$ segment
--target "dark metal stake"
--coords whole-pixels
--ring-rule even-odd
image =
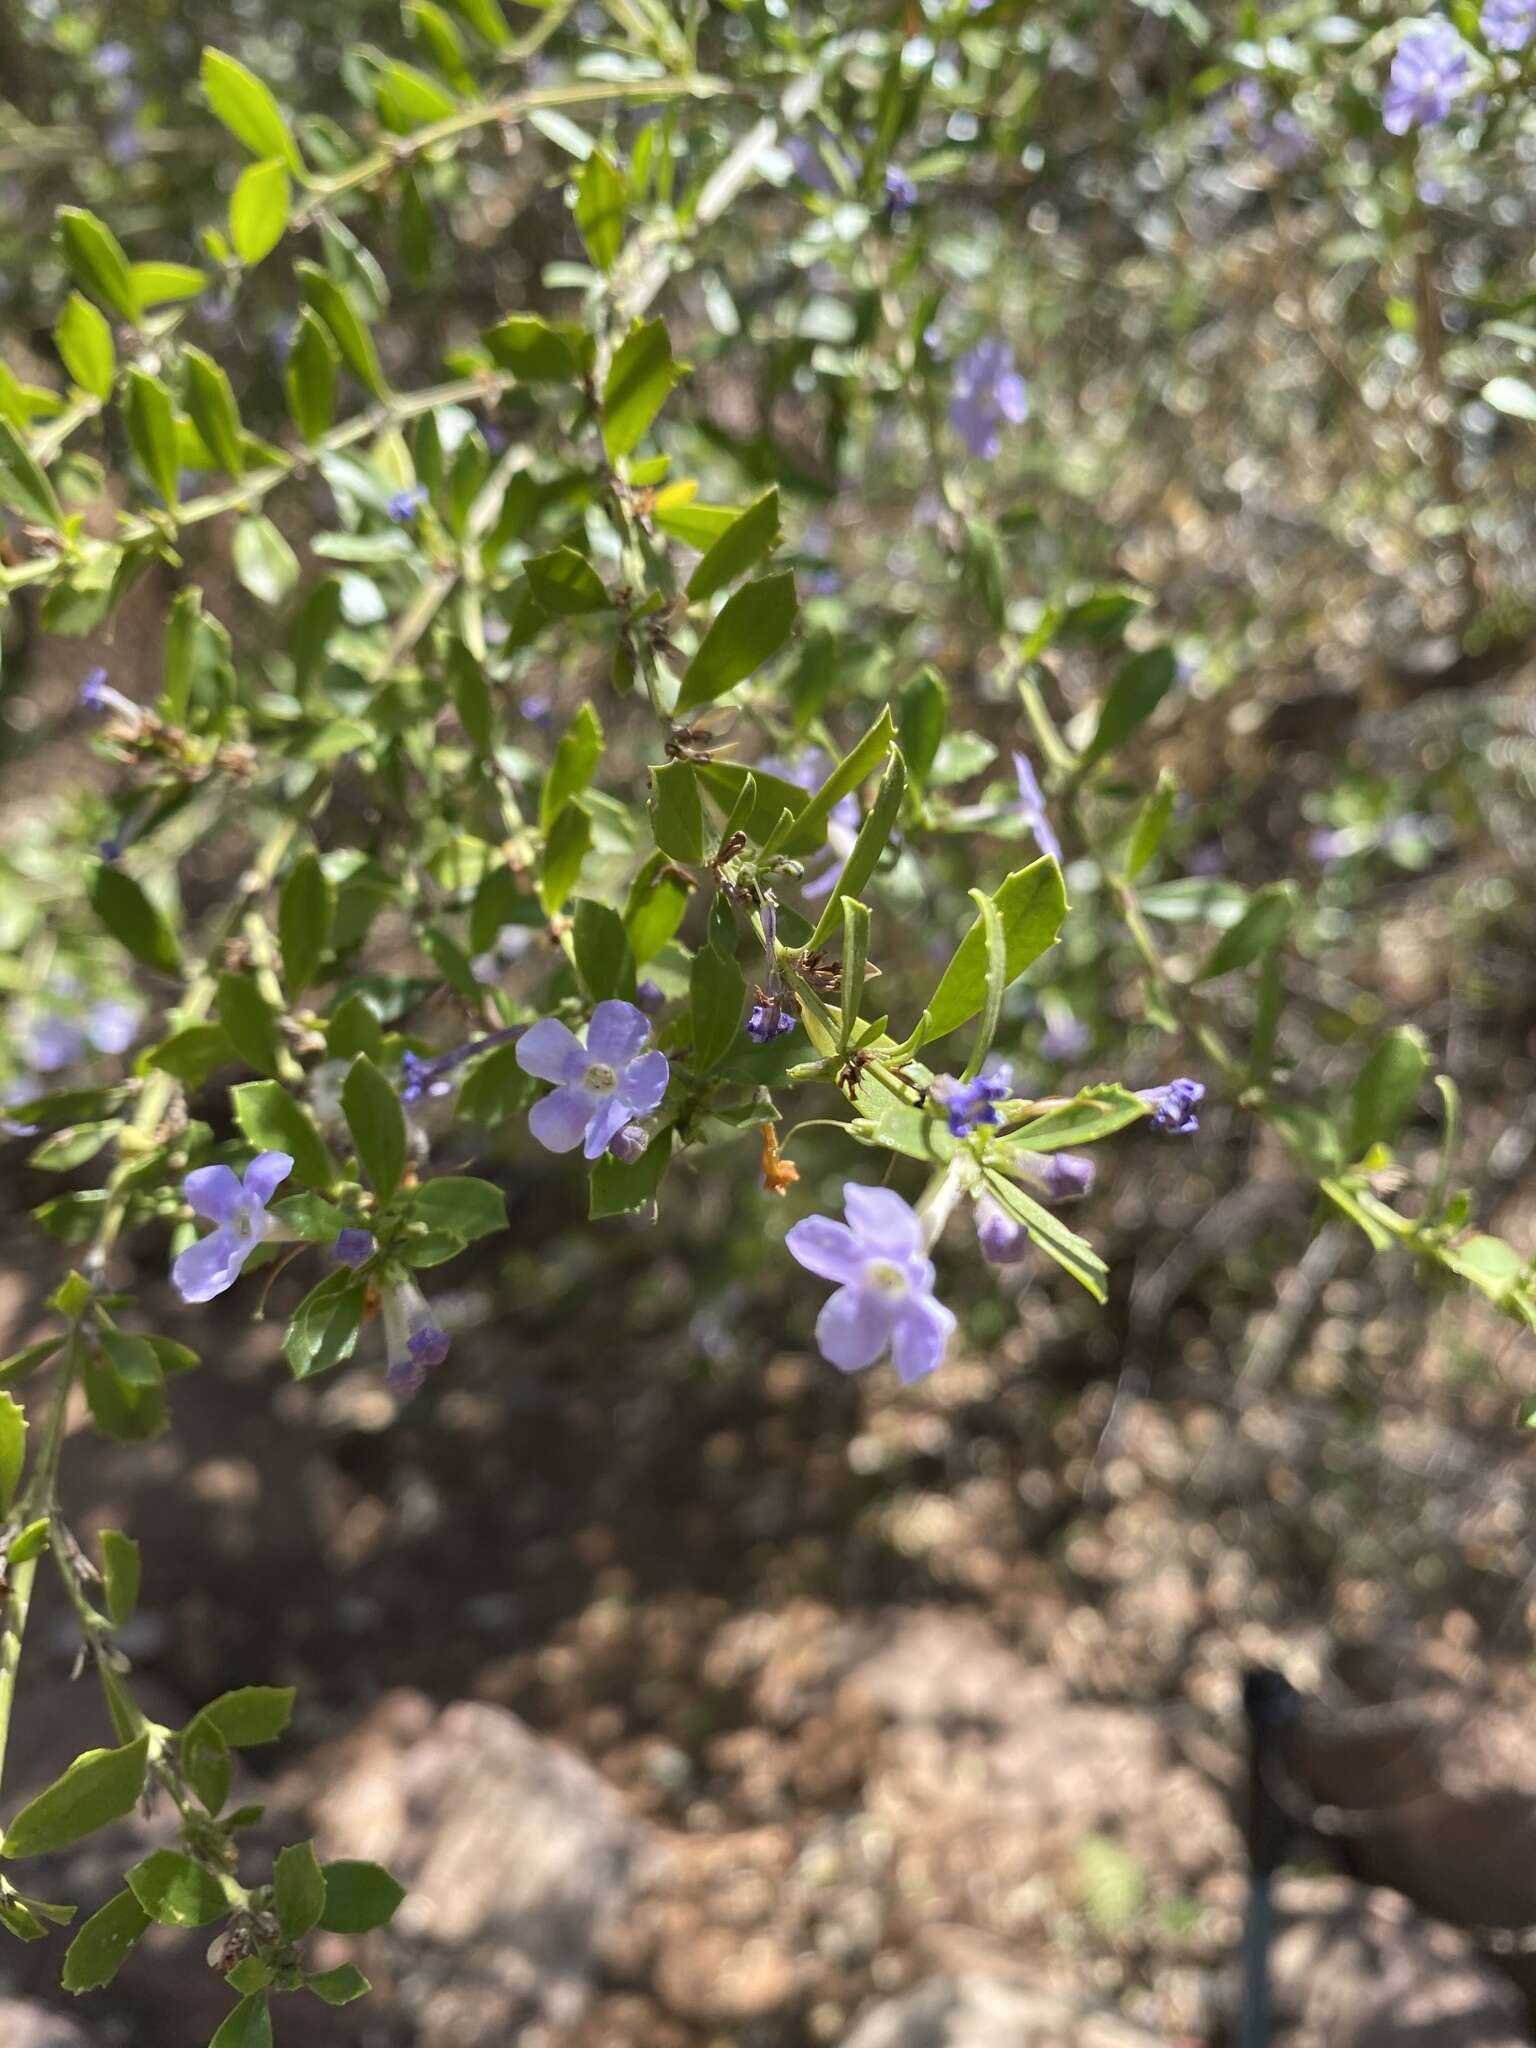
[[[1269,1954],[1273,1930],[1272,1878],[1283,1862],[1292,1823],[1272,1793],[1281,1737],[1299,1721],[1303,1698],[1278,1671],[1261,1667],[1245,1673],[1243,1702],[1249,1737],[1249,1792],[1246,1841],[1251,1875],[1242,1946],[1242,2007],[1238,2048],[1269,2048],[1271,2023]]]

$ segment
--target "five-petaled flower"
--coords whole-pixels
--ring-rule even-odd
[[[889,1349],[899,1379],[908,1384],[933,1371],[941,1363],[956,1317],[933,1296],[934,1268],[927,1256],[923,1222],[910,1205],[892,1190],[850,1183],[844,1189],[846,1224],[818,1215],[794,1224],[786,1236],[786,1247],[802,1267],[837,1285],[816,1322],[816,1341],[823,1357],[840,1371],[855,1372],[870,1366]]]
[[[1029,415],[1027,384],[1016,369],[1011,349],[1001,338],[990,337],[956,361],[949,420],[973,457],[992,461],[1001,449],[1003,426],[1021,424]]]
[[[585,1047],[567,1026],[555,1019],[544,1019],[525,1032],[517,1046],[517,1062],[529,1074],[556,1084],[552,1093],[534,1105],[528,1120],[533,1136],[548,1149],[560,1153],[582,1145],[586,1159],[598,1159],[625,1125],[656,1110],[666,1093],[670,1071],[667,1057],[659,1051],[642,1052],[651,1028],[643,1012],[629,1002],[611,998],[598,1004],[589,1023]]]
[[[1141,1100],[1151,1105],[1153,1110],[1151,1121],[1153,1128],[1170,1135],[1188,1135],[1200,1128],[1195,1111],[1207,1092],[1203,1084],[1187,1077],[1181,1077],[1159,1087],[1137,1091]]]
[[[1445,120],[1469,77],[1471,52],[1453,26],[1445,19],[1431,19],[1409,30],[1397,48],[1383,97],[1383,126],[1394,135],[1405,135],[1411,128],[1435,126]]]
[[[1491,50],[1507,53],[1523,50],[1536,34],[1536,0],[1485,0],[1480,24],[1483,37]]]
[[[227,1164],[196,1169],[183,1180],[183,1193],[196,1214],[217,1227],[178,1256],[173,1265],[171,1279],[189,1305],[210,1301],[233,1285],[250,1254],[275,1231],[266,1209],[276,1190],[292,1171],[294,1158],[279,1151],[259,1153],[246,1168],[244,1183]]]

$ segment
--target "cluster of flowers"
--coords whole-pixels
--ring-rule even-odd
[[[1450,21],[1436,16],[1412,27],[1397,46],[1383,98],[1383,124],[1391,134],[1404,135],[1414,128],[1430,128],[1444,122],[1471,79],[1474,53]],[[1478,25],[1484,42],[1495,54],[1516,55],[1536,39],[1536,0],[1485,0]]]

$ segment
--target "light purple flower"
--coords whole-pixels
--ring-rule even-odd
[[[1481,15],[1481,33],[1490,50],[1513,53],[1524,49],[1536,32],[1536,0],[1485,0]]]
[[[108,683],[108,670],[99,666],[90,671],[81,683],[78,694],[78,701],[81,709],[97,714],[111,714],[135,728],[142,720],[141,710],[135,703]]]
[[[1001,1063],[965,1083],[946,1076],[939,1076],[932,1085],[932,1097],[945,1112],[951,1134],[957,1138],[966,1138],[978,1127],[996,1125],[999,1121],[997,1105],[1015,1093],[1012,1067]]]
[[[372,1233],[360,1227],[348,1227],[341,1230],[329,1249],[329,1258],[332,1265],[358,1269],[375,1254],[376,1241]]]
[[[646,1014],[653,1017],[665,1006],[667,999],[665,992],[657,982],[645,977],[637,985],[635,996],[637,1006]]]
[[[518,1064],[528,1073],[556,1084],[553,1092],[534,1105],[528,1120],[531,1133],[547,1149],[561,1153],[582,1146],[587,1160],[598,1159],[625,1125],[656,1110],[666,1093],[670,1074],[668,1058],[659,1051],[641,1052],[651,1031],[648,1019],[634,1004],[613,999],[598,1003],[589,1025],[585,1047],[564,1024],[554,1019],[542,1019],[524,1034],[517,1047]]]
[[[998,337],[986,339],[956,361],[949,415],[950,421],[972,455],[990,462],[1000,451],[1003,426],[1021,424],[1029,415],[1028,387],[1016,368],[1010,347]]]
[[[823,1357],[842,1372],[857,1372],[871,1365],[889,1349],[897,1374],[905,1384],[922,1378],[939,1366],[957,1318],[933,1297],[934,1268],[927,1257],[922,1221],[910,1205],[892,1190],[848,1183],[844,1188],[846,1224],[821,1216],[808,1217],[790,1228],[785,1241],[792,1256],[809,1271],[837,1285],[816,1323],[816,1341]]]
[[[978,1243],[985,1259],[991,1264],[1003,1266],[1015,1263],[1022,1259],[1029,1247],[1031,1240],[1027,1227],[1007,1213],[990,1194],[982,1193],[975,1199],[974,1214]]]
[[[1444,121],[1469,78],[1471,52],[1451,24],[1442,18],[1431,18],[1405,35],[1394,56],[1383,100],[1383,126],[1394,135],[1405,135],[1411,128],[1434,126]]]
[[[1181,1077],[1159,1087],[1137,1091],[1140,1099],[1153,1107],[1151,1121],[1153,1128],[1169,1135],[1188,1135],[1199,1129],[1196,1110],[1206,1093],[1205,1085],[1186,1077]]]
[[[386,1342],[387,1386],[404,1399],[420,1391],[429,1370],[441,1365],[448,1355],[451,1343],[445,1331],[434,1321],[430,1305],[411,1277],[396,1271],[380,1287],[380,1302]]]
[[[173,1264],[171,1278],[186,1303],[197,1304],[212,1300],[233,1285],[250,1254],[275,1231],[266,1209],[279,1185],[290,1175],[294,1162],[292,1156],[275,1150],[257,1154],[245,1171],[244,1184],[228,1165],[216,1165],[192,1171],[183,1181],[183,1194],[195,1213],[217,1227],[182,1253]]]
[[[794,1030],[797,1020],[795,1015],[783,1006],[779,1000],[755,1003],[745,1026],[746,1035],[758,1044],[767,1044],[777,1037]]]
[[[132,48],[124,42],[117,40],[109,40],[99,45],[92,60],[97,76],[107,80],[114,80],[124,77],[134,68],[134,54]]]
[[[24,1057],[36,1072],[43,1075],[55,1073],[77,1062],[86,1052],[85,1038],[77,1027],[57,1015],[34,1020],[24,1033],[22,1047]]]
[[[418,484],[391,494],[386,504],[386,511],[389,518],[397,524],[408,524],[427,502],[428,494],[425,488]]]
[[[1273,109],[1268,89],[1257,79],[1248,76],[1211,101],[1211,138],[1221,147],[1230,147],[1242,135],[1254,150],[1268,159],[1280,171],[1292,170],[1312,151],[1312,139],[1295,114],[1288,108]]]
[[[143,1012],[135,1005],[112,999],[104,999],[92,1005],[85,1018],[85,1033],[91,1044],[99,1052],[109,1055],[121,1055],[131,1047],[138,1032]]]
[[[1039,1051],[1043,1058],[1060,1063],[1071,1063],[1087,1050],[1092,1038],[1091,1030],[1066,1007],[1053,1004],[1042,1005],[1047,1025],[1039,1040]]]
[[[1317,828],[1307,835],[1306,846],[1309,857],[1322,864],[1328,864],[1357,850],[1359,842],[1355,833],[1343,828]]]
[[[918,201],[918,189],[915,182],[905,170],[895,164],[887,166],[884,175],[884,186],[887,202],[893,215],[900,215],[913,209]]]
[[[1046,799],[1032,765],[1025,753],[1015,750],[1012,756],[1018,786],[1020,812],[1040,851],[1060,863],[1062,859],[1061,844],[1050,822],[1046,809]]]
[[[649,1148],[650,1139],[645,1127],[637,1123],[630,1123],[621,1128],[611,1140],[608,1148],[610,1155],[623,1164],[636,1164]]]

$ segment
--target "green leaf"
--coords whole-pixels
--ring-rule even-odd
[[[338,1006],[328,1024],[326,1034],[328,1055],[334,1059],[349,1059],[364,1051],[377,1060],[381,1053],[382,1031],[378,1011],[363,993],[354,993]]]
[[[545,610],[556,616],[580,616],[612,608],[612,602],[601,579],[587,558],[570,546],[564,545],[548,553],[531,559],[524,565],[532,595]]]
[[[185,1928],[205,1925],[226,1915],[232,1907],[217,1879],[190,1857],[167,1850],[154,1851],[126,1872],[126,1882],[146,1915],[158,1924]]]
[[[1067,1228],[1053,1212],[1045,1208],[996,1168],[986,1167],[983,1176],[988,1191],[1009,1216],[1026,1227],[1034,1244],[1065,1269],[1101,1304],[1107,1299],[1107,1268],[1089,1243]]]
[[[653,855],[634,883],[625,910],[625,926],[633,957],[638,967],[653,959],[676,933],[685,916],[692,891],[676,870],[670,869],[660,855]]]
[[[1388,1033],[1375,1047],[1358,1076],[1352,1093],[1347,1155],[1358,1160],[1373,1144],[1393,1145],[1412,1110],[1430,1065],[1429,1049],[1422,1034],[1412,1027],[1401,1027]]]
[[[327,1932],[356,1935],[365,1934],[389,1923],[406,1893],[387,1870],[371,1862],[343,1860],[325,1864],[326,1902],[319,1924]]]
[[[612,269],[623,245],[625,192],[623,180],[611,160],[600,150],[592,151],[577,178],[574,214],[576,223],[593,264],[605,273]]]
[[[447,0],[448,5],[474,28],[497,50],[505,49],[511,40],[511,34],[497,0]]]
[[[112,1528],[101,1532],[104,1591],[109,1618],[115,1627],[121,1627],[131,1618],[137,1606],[141,1582],[141,1558],[138,1544],[124,1533]]]
[[[282,1046],[274,1011],[261,992],[253,975],[227,972],[219,975],[217,1002],[219,1022],[234,1049],[246,1064],[267,1075],[276,1075],[282,1063]]]
[[[286,880],[279,899],[278,932],[286,991],[296,1000],[311,984],[328,947],[335,913],[335,892],[316,853],[308,852],[297,861]]]
[[[367,1994],[371,1988],[370,1982],[354,1964],[344,1964],[325,1972],[306,1976],[303,1987],[331,2006],[344,2006]]]
[[[238,60],[209,46],[202,52],[201,75],[204,92],[214,116],[258,159],[280,159],[295,175],[304,176],[304,165],[290,128],[269,88]]]
[[[66,369],[80,387],[99,400],[104,400],[110,395],[116,368],[116,354],[110,326],[100,311],[77,291],[69,296],[55,331],[55,342]]]
[[[50,1517],[44,1516],[25,1526],[9,1543],[6,1550],[7,1563],[14,1567],[39,1556],[49,1547],[52,1527]]]
[[[1066,905],[1061,873],[1052,859],[1043,858],[1007,877],[993,898],[1002,925],[1005,944],[1005,983],[1010,986],[1053,942],[1065,915]],[[928,1006],[924,1041],[938,1040],[979,1013],[987,997],[987,950],[985,921],[979,916],[958,946]]]
[[[665,325],[659,318],[634,325],[615,352],[604,385],[602,404],[603,441],[611,463],[630,454],[646,433],[684,369],[674,359]]]
[[[8,1387],[21,1382],[56,1353],[63,1341],[62,1337],[56,1336],[40,1340],[0,1359],[0,1387]],[[5,1503],[0,1501],[0,1512],[4,1511]]]
[[[130,443],[143,469],[168,508],[174,508],[178,501],[179,459],[174,410],[169,392],[159,379],[134,366],[128,372],[122,411]]]
[[[377,104],[381,119],[392,132],[405,135],[444,119],[456,112],[457,102],[430,75],[414,66],[395,60],[386,64],[377,78]]]
[[[198,1088],[221,1066],[234,1060],[234,1050],[220,1024],[204,1023],[187,1027],[173,1035],[145,1056],[145,1065],[171,1074],[187,1088]]]
[[[1118,1084],[1100,1084],[1083,1091],[1076,1099],[1027,1123],[1022,1129],[1000,1142],[1005,1150],[1028,1153],[1051,1152],[1096,1141],[1150,1115],[1149,1105]]]
[[[407,1196],[401,1206],[401,1213],[410,1224],[426,1227],[433,1237],[451,1241],[453,1252],[506,1229],[508,1222],[504,1197],[500,1189],[490,1182],[467,1176],[446,1176],[426,1182]]]
[[[796,858],[818,851],[824,843],[832,812],[845,797],[855,792],[885,759],[893,744],[894,730],[888,707],[875,723],[836,766],[818,790],[795,808],[793,825],[775,850]]]
[[[0,1393],[0,1514],[8,1513],[14,1500],[24,1463],[27,1423],[25,1412],[9,1393]]]
[[[713,620],[683,680],[676,707],[679,714],[715,700],[767,662],[788,640],[798,612],[793,573],[786,571],[748,584],[736,592]]]
[[[272,521],[262,513],[243,518],[235,528],[232,541],[232,559],[236,574],[243,587],[264,604],[274,609],[281,605],[295,587],[300,575],[300,563],[292,547]]]
[[[73,1994],[104,1988],[112,1982],[121,1966],[151,1924],[132,1892],[124,1889],[85,1922],[72,1941],[63,1961],[62,1987]]]
[[[265,1992],[257,1992],[243,1999],[221,2023],[208,2048],[272,2048],[273,2035],[270,2014]]]
[[[137,323],[142,310],[126,255],[115,238],[100,220],[89,212],[73,207],[62,207],[56,217],[65,264],[75,282],[129,322]]]
[[[301,260],[295,267],[295,276],[305,302],[325,324],[343,362],[376,398],[388,398],[388,389],[372,336],[346,292],[329,274],[312,263]]]
[[[649,809],[655,845],[671,859],[697,865],[704,855],[704,819],[698,784],[692,763],[678,761],[652,767]]]
[[[606,1153],[594,1164],[590,1177],[589,1219],[598,1220],[648,1209],[654,1201],[671,1156],[674,1135],[670,1126],[659,1131],[639,1160],[627,1164]]]
[[[99,1332],[100,1347],[110,1360],[122,1382],[129,1386],[155,1388],[162,1383],[163,1375],[158,1358],[145,1338],[104,1326]]]
[[[1117,672],[1101,710],[1096,730],[1079,764],[1086,770],[1101,760],[1131,737],[1153,712],[1177,679],[1177,666],[1172,650],[1164,646],[1133,655]]]
[[[290,1943],[299,1940],[316,1926],[325,1907],[327,1886],[311,1841],[285,1847],[274,1860],[274,1904],[282,1938]]]
[[[276,1079],[241,1084],[230,1091],[235,1120],[248,1140],[260,1150],[276,1150],[288,1153],[294,1160],[295,1181],[321,1191],[330,1187],[336,1179],[336,1167],[317,1127],[308,1113]]]
[[[539,883],[540,902],[551,917],[559,911],[576,885],[582,864],[591,841],[591,822],[580,803],[570,802],[561,809],[547,835]]]
[[[289,1725],[295,1694],[293,1687],[249,1686],[228,1691],[201,1709],[188,1728],[212,1729],[228,1747],[235,1749],[266,1745],[278,1739]]]
[[[335,394],[340,354],[329,330],[308,306],[299,309],[298,323],[285,372],[285,388],[291,417],[305,443],[314,444],[329,430],[334,414]]]
[[[806,946],[813,951],[831,938],[841,917],[840,906],[845,898],[859,898],[888,843],[900,812],[906,784],[905,766],[901,752],[894,750],[873,803]]]
[[[546,832],[570,799],[581,794],[588,786],[602,753],[603,731],[599,718],[590,703],[584,703],[560,739],[541,794],[539,820],[541,829]]]
[[[623,919],[613,907],[587,899],[577,899],[574,908],[573,948],[578,973],[593,1002],[611,998],[633,1001],[636,984],[635,966]]]
[[[260,263],[280,242],[286,230],[291,209],[292,187],[288,168],[282,160],[275,158],[247,166],[237,181],[229,207],[229,239],[239,260],[249,267]]]
[[[12,424],[0,419],[0,500],[27,520],[55,531],[62,529],[65,518],[51,483]]]
[[[528,1107],[537,1092],[537,1082],[517,1064],[515,1045],[504,1045],[477,1062],[458,1093],[457,1112],[463,1121],[491,1129]]]
[[[777,488],[771,489],[743,512],[708,550],[694,569],[687,585],[687,597],[692,601],[703,600],[744,573],[777,543],[780,533],[780,508]]]
[[[227,474],[238,479],[245,467],[240,416],[230,381],[223,369],[202,351],[188,344],[183,353],[187,369],[186,398],[188,409],[201,437]],[[241,574],[247,588],[255,587]]]
[[[1536,388],[1521,379],[1509,376],[1500,376],[1491,380],[1483,386],[1480,395],[1483,401],[1500,413],[1526,421],[1536,421]]]
[[[141,1795],[146,1771],[149,1740],[147,1733],[123,1748],[90,1750],[77,1758],[60,1778],[22,1808],[10,1824],[0,1845],[0,1856],[15,1858],[53,1852],[70,1846],[130,1812]]]
[[[352,1064],[342,1090],[342,1109],[361,1162],[380,1202],[387,1202],[398,1186],[406,1164],[408,1145],[405,1117],[396,1091],[367,1054],[359,1054]]]
[[[693,1046],[692,1066],[700,1074],[707,1073],[731,1051],[740,1033],[746,1005],[746,985],[740,968],[734,959],[724,956],[712,946],[703,946],[694,958],[690,979],[690,1011]]]
[[[1194,979],[1208,980],[1250,965],[1280,946],[1293,919],[1300,895],[1296,885],[1289,881],[1269,884],[1255,893],[1239,921],[1222,934]]]
[[[565,325],[555,326],[533,315],[517,314],[508,316],[484,333],[483,339],[497,365],[526,382],[574,382],[583,372],[581,354],[586,338],[580,329]]]
[[[985,952],[985,989],[980,1024],[971,1053],[961,1077],[967,1083],[979,1074],[991,1049],[1001,1017],[1003,1000],[1008,981],[1006,941],[1001,914],[993,900],[980,890],[972,889],[969,893],[979,912]]]
[[[947,686],[934,668],[926,666],[903,690],[898,701],[897,728],[900,748],[911,780],[919,789],[925,786],[943,737],[947,721],[949,697]]]
[[[148,309],[173,303],[182,303],[199,295],[208,283],[207,273],[188,265],[168,262],[150,261],[130,265],[130,276],[141,306]]]
[[[1133,880],[1144,870],[1160,848],[1177,800],[1178,786],[1174,777],[1165,769],[1161,773],[1155,790],[1142,805],[1132,832],[1124,868],[1126,880]]]
[[[87,889],[91,906],[99,920],[136,960],[160,973],[177,976],[182,968],[179,947],[167,921],[141,888],[121,867],[102,861],[88,870]]]

